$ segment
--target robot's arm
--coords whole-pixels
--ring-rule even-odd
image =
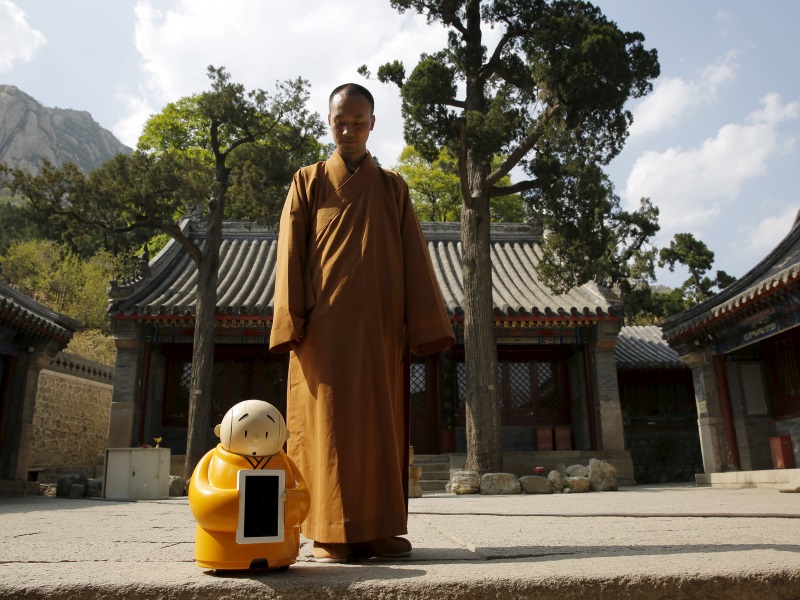
[[[285,505],[284,526],[287,528],[298,526],[306,517],[310,509],[310,493],[303,477],[299,470],[290,457],[286,457],[289,467],[286,478],[293,477],[297,484],[294,488],[287,488],[285,495]]]
[[[216,531],[235,531],[238,523],[238,508],[239,504],[238,489],[226,489],[215,487],[209,479],[209,466],[215,450],[210,450],[198,463],[192,475],[189,491],[189,504],[192,512],[199,525],[205,529]]]

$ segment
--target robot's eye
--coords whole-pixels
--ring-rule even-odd
[[[245,430],[244,435],[245,438],[247,438],[247,430]]]

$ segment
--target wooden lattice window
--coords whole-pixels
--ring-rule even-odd
[[[410,404],[411,410],[424,410],[426,406],[426,366],[424,362],[412,362],[410,365],[409,379],[410,389]]]
[[[562,375],[561,364],[557,361],[521,360],[502,360],[498,362],[497,388],[500,392],[498,400],[504,424],[562,423],[566,420],[564,395],[561,379]],[[462,414],[465,408],[466,396],[467,372],[465,363],[459,361],[456,366],[456,410]]]

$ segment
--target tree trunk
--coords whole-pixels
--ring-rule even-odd
[[[502,471],[502,442],[500,416],[497,387],[497,355],[494,332],[490,247],[490,228],[489,197],[484,193],[478,193],[465,200],[462,209],[462,236],[464,291],[464,339],[467,381],[466,406],[466,430],[467,456],[465,468],[483,473]]]
[[[186,478],[190,476],[198,462],[209,449],[208,438],[210,430],[209,420],[212,396],[214,353],[214,329],[216,313],[217,289],[220,250],[222,237],[222,201],[209,202],[210,209],[206,225],[206,238],[198,268],[197,294],[192,361],[185,470]]]

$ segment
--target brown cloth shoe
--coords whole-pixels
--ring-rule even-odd
[[[383,538],[359,543],[351,544],[351,548],[354,554],[361,557],[385,557],[389,558],[400,557],[406,557],[411,555],[412,547],[411,542],[404,538],[395,536],[396,537]]]
[[[321,543],[315,541],[313,545],[313,555],[317,562],[336,563],[346,562],[350,555],[350,546],[345,543]]]

